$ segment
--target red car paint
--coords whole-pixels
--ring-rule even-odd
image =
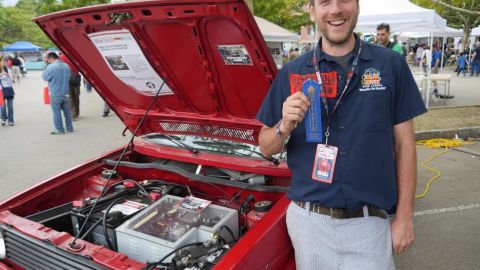
[[[253,17],[242,0],[157,0],[95,6],[55,13],[33,19],[71,60],[133,133],[152,100],[152,96],[139,93],[114,75],[90,40],[87,35],[101,31],[125,29],[130,31],[150,64],[171,89],[172,95],[159,96],[146,118],[135,134],[137,136],[154,133],[195,135],[254,144],[258,144],[258,133],[262,125],[255,116],[277,71]],[[118,159],[122,149],[117,149],[53,177],[0,203],[0,224],[39,241],[46,242],[66,252],[89,258],[100,266],[110,269],[142,269],[145,265],[131,259],[124,255],[79,239],[76,251],[68,246],[74,236],[64,232],[59,232],[24,217],[66,203],[83,200],[98,195],[98,190],[92,186],[92,177],[97,177],[106,166],[106,159]],[[213,269],[295,269],[293,250],[286,230],[285,215],[289,202],[284,192],[246,191],[234,186],[218,184],[207,184],[169,171],[156,169],[139,169],[119,166],[118,171],[123,177],[139,181],[146,179],[157,179],[188,186],[197,191],[219,199],[213,204],[238,196],[229,206],[236,209],[249,193],[254,196],[256,201],[269,200],[275,205],[257,224],[242,237]],[[153,144],[138,137],[123,159],[127,161],[165,159],[193,164],[259,174],[269,176],[268,185],[288,187],[290,179],[290,173],[284,160],[278,165],[263,159],[206,152],[195,154],[183,149]],[[251,58],[251,65],[227,65],[218,50],[219,45],[243,45],[248,51]],[[0,270],[23,269],[11,259],[0,260]],[[111,19],[115,13],[131,14],[117,24]]]

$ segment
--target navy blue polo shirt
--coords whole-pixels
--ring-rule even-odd
[[[344,208],[355,210],[365,205],[371,205],[391,212],[395,212],[397,201],[397,190],[393,132],[394,125],[410,120],[426,111],[417,86],[407,64],[401,55],[389,49],[366,43],[357,39],[354,54],[358,52],[359,42],[363,42],[358,66],[336,112],[331,118],[329,144],[339,147],[333,181],[330,185],[312,179],[312,170],[317,143],[306,143],[305,122],[300,123],[292,133],[287,146],[287,163],[292,172],[292,180],[288,195],[291,200],[315,202],[325,207]],[[284,66],[275,79],[257,115],[257,119],[267,126],[272,127],[281,119],[283,103],[290,94],[300,90],[304,80],[315,79],[312,51],[301,56]],[[346,80],[341,67],[333,61],[332,57],[319,51],[317,46],[318,59],[323,83],[327,94],[330,112],[343,89]],[[326,114],[322,113],[323,129],[325,132]]]

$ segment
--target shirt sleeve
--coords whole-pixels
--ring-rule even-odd
[[[419,89],[407,64],[406,61],[396,59],[396,64],[399,68],[397,69],[396,78],[396,84],[394,97],[394,101],[393,124],[395,125],[409,120],[426,112],[427,111],[422,99]]]
[[[401,54],[403,54],[403,50],[400,44],[397,43],[393,48],[393,51],[395,51]]]
[[[44,81],[48,81],[52,79],[52,66],[50,65],[48,66],[47,66],[46,70],[42,73],[42,77]]]
[[[288,96],[289,90],[289,82],[288,71],[284,68],[280,70],[272,84],[269,91],[262,104],[255,118],[265,125],[269,127],[273,126],[281,119],[282,115],[283,102],[285,101]]]

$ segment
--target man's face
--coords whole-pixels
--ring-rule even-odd
[[[351,37],[354,29],[356,25],[359,13],[359,6],[357,0],[315,0],[315,4],[309,6],[311,21],[316,23],[324,39],[334,45],[341,45],[346,43]]]
[[[52,58],[47,58],[46,62],[47,60],[47,63],[52,64],[54,62],[55,62],[56,59]]]
[[[378,43],[383,45],[385,46],[387,45],[389,41],[389,37],[390,33],[385,30],[387,29],[379,29],[381,30],[377,30],[377,35],[376,33],[377,41]]]

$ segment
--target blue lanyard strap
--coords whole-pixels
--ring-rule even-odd
[[[330,118],[328,104],[325,90],[323,86],[323,82],[321,77],[319,63],[317,59],[317,55],[316,54],[317,49],[316,47],[313,53],[313,64],[316,71],[316,75],[320,90],[321,95],[321,99],[326,111],[327,123],[325,134],[326,140],[326,144],[328,144],[329,131],[330,121],[334,114],[338,108],[345,93],[351,82],[354,73],[358,65],[359,58],[362,48],[362,43],[359,39],[359,48],[352,64],[351,70],[348,74],[346,83],[342,92],[339,98],[338,98],[332,111],[332,115]],[[321,50],[320,45],[321,47],[321,38],[318,43],[318,50]]]

